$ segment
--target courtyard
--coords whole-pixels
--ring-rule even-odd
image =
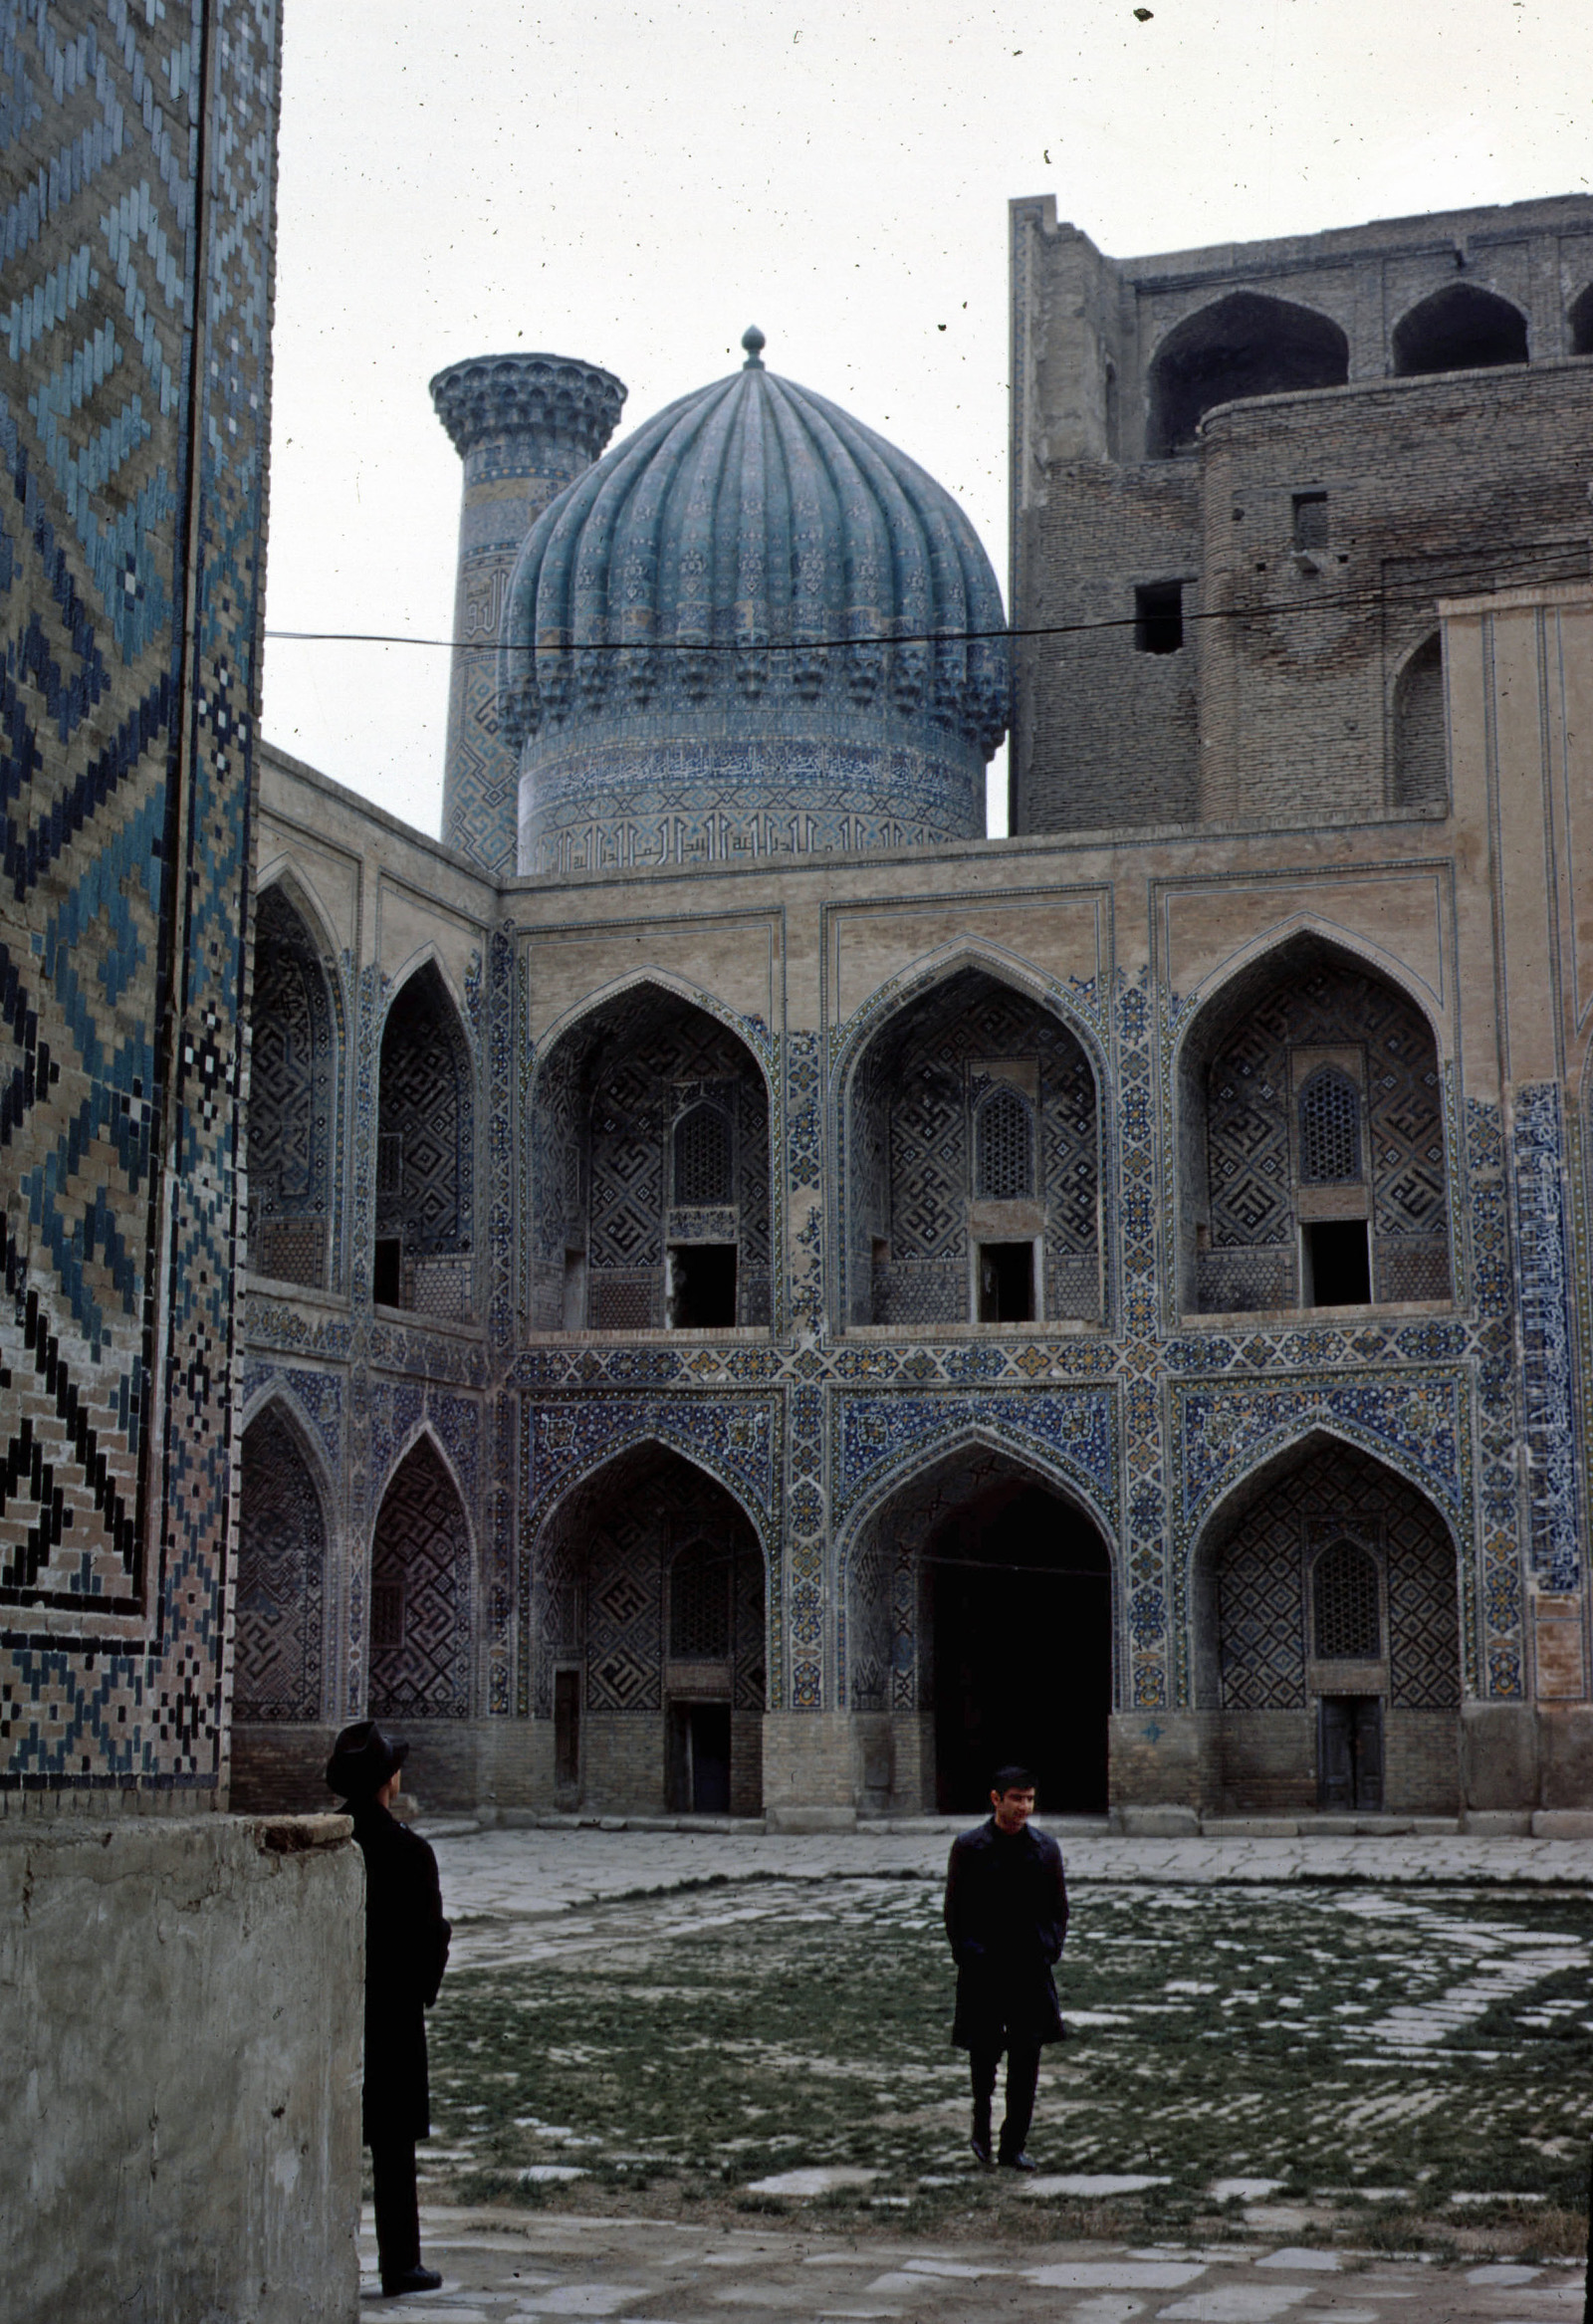
[[[1438,2298],[1518,2324],[1562,2306],[1585,2230],[1586,2102],[1593,2056],[1593,1865],[1574,1843],[1449,1839],[1138,1842],[1064,1831],[1074,1913],[1059,1983],[1071,2038],[1045,2055],[1028,2180],[979,2171],[967,2151],[966,2061],[947,2044],[952,1981],[939,1916],[944,1832],[822,1837],[439,1828],[435,1837],[455,1933],[453,1964],[431,2022],[434,2139],[421,2155],[430,2236],[444,2272],[498,2312],[687,2314],[723,2305],[739,2268],[747,2303],[798,2315],[965,2313],[975,2275],[1014,2312],[1055,2315],[1057,2290],[1080,2292],[1083,2324],[1125,2324],[1142,2309],[1230,2324],[1299,2311],[1352,2324],[1368,2271],[1410,2275],[1400,2300]]]

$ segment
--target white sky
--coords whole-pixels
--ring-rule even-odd
[[[302,0],[287,10],[280,172],[268,627],[446,638],[451,622],[460,469],[426,394],[434,370],[475,353],[538,349],[604,363],[629,385],[624,428],[738,364],[748,322],[768,333],[767,362],[883,430],[963,500],[1005,583],[1008,354],[1007,202],[1045,192],[1109,254],[1133,255],[1587,189],[1593,176],[1593,3],[1574,0],[1155,0],[1151,22],[1136,23],[1130,0],[1067,0],[994,8],[965,0],[741,0],[738,6],[589,0],[547,10],[507,0]],[[449,656],[443,649],[270,640],[265,653],[265,733],[278,744],[430,831],[438,824]]]

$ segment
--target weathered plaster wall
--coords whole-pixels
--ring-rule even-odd
[[[0,1830],[0,1978],[7,2032],[0,2049],[0,2105],[9,2156],[0,2203],[7,2316],[21,2324],[115,2316],[139,2324],[351,2324],[358,2311],[359,2089],[362,2021],[363,1870],[345,1817],[306,1819],[14,1820]]]

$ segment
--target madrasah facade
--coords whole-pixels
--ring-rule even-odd
[[[749,331],[744,366],[618,437],[623,385],[585,361],[527,354],[456,363],[431,388],[464,470],[442,841],[264,745],[258,764],[231,1738],[233,1805],[315,1805],[330,1732],[366,1713],[408,1739],[424,1805],[571,1815],[734,1814],[798,1828],[977,1806],[997,1760],[1033,1764],[1043,1807],[1169,1832],[1231,1817],[1439,1817],[1508,1831],[1593,1801],[1585,1547],[1593,798],[1593,201],[1575,197],[1117,263],[1040,200],[1013,205],[1012,628],[985,551],[951,496],[865,424],[782,375]],[[985,766],[1010,730],[1010,836],[985,836]]]

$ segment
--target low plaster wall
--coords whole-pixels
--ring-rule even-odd
[[[15,2324],[114,2317],[128,2324],[351,2324],[358,2311],[359,2093],[362,2019],[362,1867],[345,1818],[214,1818],[18,1820],[0,1827],[0,2103],[8,2160],[0,2203],[0,2246],[6,2251],[4,2313]]]

